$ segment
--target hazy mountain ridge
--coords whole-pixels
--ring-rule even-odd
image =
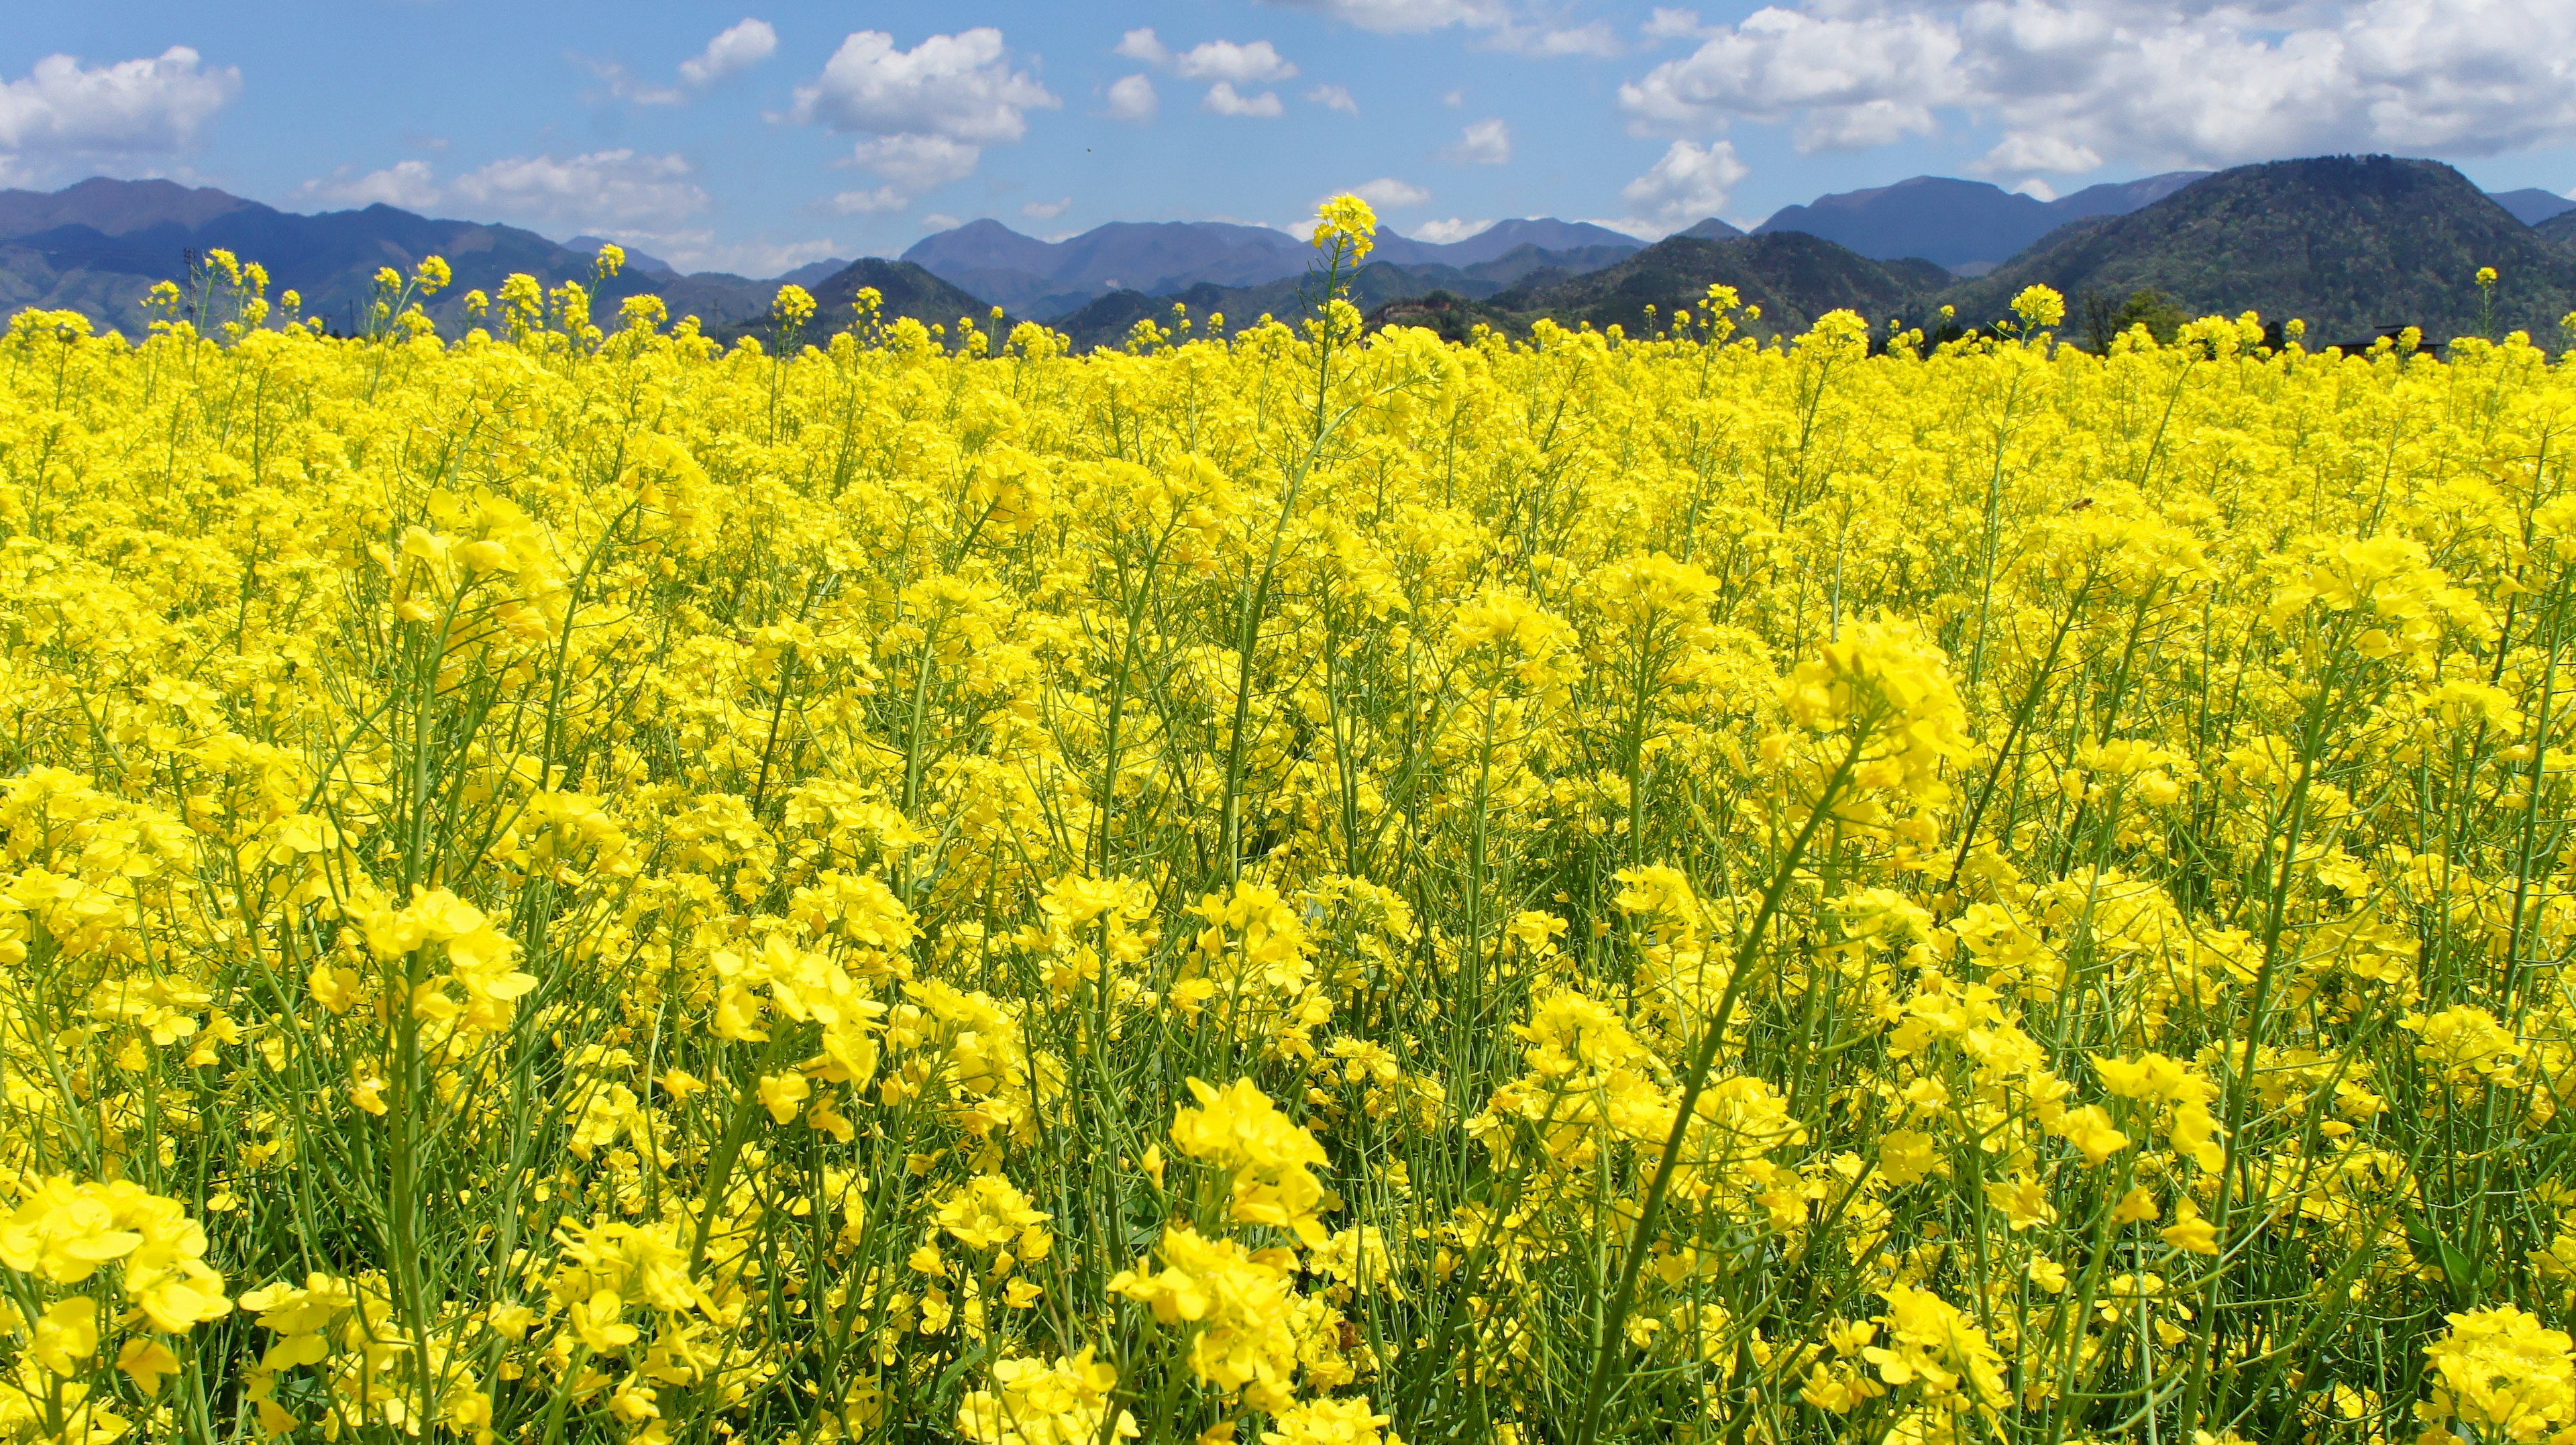
[[[428,254],[448,259],[455,279],[426,309],[451,331],[464,326],[463,295],[473,289],[492,291],[512,272],[527,272],[550,285],[591,278],[599,240],[585,236],[565,244],[513,226],[429,218],[386,205],[314,214],[287,212],[215,190],[166,182],[92,179],[53,193],[0,189],[0,308],[42,307],[79,310],[98,325],[141,337],[154,317],[142,303],[153,283],[187,276],[190,255],[221,247],[268,269],[271,299],[298,290],[306,313],[343,332],[356,326],[373,297],[374,273],[383,265],[407,272]],[[770,281],[717,272],[681,274],[649,255],[630,255],[629,267],[594,291],[594,319],[613,326],[617,305],[630,295],[661,294],[673,318],[697,314],[711,331],[765,315],[780,284],[792,280],[812,288],[852,265],[843,259],[811,264]],[[908,296],[933,294],[926,273],[894,289]]]
[[[1201,285],[1238,290],[1302,277],[1315,254],[1307,243],[1281,230],[1221,222],[1110,223],[1055,242],[1028,237],[989,217],[926,237],[905,251],[902,258],[1013,312],[1051,321],[1067,319],[1120,291],[1175,296]],[[1401,266],[1438,266],[1467,270],[1527,250],[1556,254],[1567,267],[1601,264],[1641,249],[1636,239],[1594,224],[1541,219],[1503,221],[1460,241],[1434,244],[1382,230],[1370,260]],[[1132,307],[1122,302],[1102,315]]]
[[[2536,228],[2551,220],[2576,211],[2576,199],[2538,188],[2522,188],[2514,190],[2488,193],[2494,200],[2517,218]]]
[[[2091,216],[2126,213],[2154,203],[2209,172],[2187,171],[2089,187],[2050,202],[2008,191],[1989,183],[1948,177],[1918,176],[1887,186],[1827,195],[1809,204],[1784,207],[1755,228],[1755,235],[1794,231],[1819,236],[1873,259],[1921,257],[1954,270],[1975,271],[2001,263],[2068,222]]]
[[[2049,203],[1956,178],[1924,177],[1783,209],[1749,235],[1711,217],[1650,248],[1601,226],[1547,219],[1504,221],[1457,242],[1431,243],[1383,230],[1353,298],[1379,321],[1414,316],[1449,331],[1482,322],[1522,335],[1536,316],[1637,330],[1650,303],[1662,314],[1722,281],[1765,309],[1760,334],[1793,333],[1836,306],[1928,324],[1944,301],[1967,323],[1991,321],[2020,286],[2041,280],[2064,292],[2077,316],[2113,310],[2135,290],[2157,290],[2185,314],[2244,311],[2308,320],[2310,344],[2363,339],[2411,323],[2437,341],[2482,325],[2469,276],[2482,264],[2502,270],[2496,326],[2546,334],[2576,301],[2576,203],[2537,189],[2485,195],[2449,166],[2381,157],[2324,157],[2094,186]],[[512,226],[429,218],[388,206],[306,215],[174,182],[94,179],[51,193],[0,189],[0,308],[67,307],[135,336],[149,323],[141,299],[154,281],[184,276],[189,253],[221,246],[269,267],[272,293],[300,290],[306,313],[346,330],[364,314],[376,269],[445,255],[457,279],[429,309],[451,333],[462,326],[461,296],[523,270],[550,284],[590,277],[597,238],[561,242]],[[857,286],[875,285],[892,315],[945,324],[1000,304],[1013,316],[1047,320],[1084,347],[1119,343],[1142,318],[1169,325],[1174,301],[1245,324],[1263,313],[1298,316],[1313,248],[1286,231],[1222,222],[1114,223],[1050,242],[986,219],[924,238],[898,260],[818,261],[767,281],[712,271],[684,275],[641,251],[595,294],[594,316],[606,326],[625,297],[652,292],[722,337],[759,334],[778,285],[803,284],[824,306],[814,334],[846,323]],[[1985,279],[1957,280],[1948,261],[2002,224],[2022,228],[2051,223]],[[1876,256],[1825,231],[1886,250],[1901,239],[1935,254]]]

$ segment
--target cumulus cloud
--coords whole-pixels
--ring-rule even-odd
[[[1489,42],[1496,48],[1538,58],[1569,56],[1615,56],[1624,49],[1608,22],[1594,21],[1579,26],[1565,27],[1514,24],[1495,29]]]
[[[590,71],[605,86],[608,97],[639,106],[675,106],[687,101],[688,93],[680,87],[660,85],[638,76],[620,63],[586,56],[576,52],[567,52],[568,59]]]
[[[1698,11],[1684,8],[1655,7],[1640,32],[1650,40],[1658,41],[1699,37],[1704,31]]]
[[[910,197],[890,184],[872,188],[839,192],[831,199],[830,208],[842,214],[872,215],[900,211],[910,204]]]
[[[797,89],[791,118],[833,129],[886,135],[932,134],[976,144],[1015,142],[1025,136],[1027,110],[1058,107],[1062,102],[1025,71],[1010,67],[1001,30],[982,26],[954,35],[932,35],[909,51],[897,49],[891,36],[879,31],[854,32],[845,39],[814,83]]]
[[[765,21],[748,17],[714,36],[699,54],[680,63],[680,85],[662,85],[642,79],[621,64],[573,54],[570,58],[588,69],[607,86],[610,96],[638,105],[678,105],[690,99],[692,94],[747,70],[773,55],[777,47],[776,31]]]
[[[757,240],[705,246],[695,250],[666,241],[661,243],[664,258],[685,269],[714,269],[752,277],[774,276],[842,254],[837,241],[827,237],[795,241],[779,242]]]
[[[1932,106],[1960,101],[1954,68],[1964,42],[1928,14],[1904,14],[1822,17],[1774,7],[1756,12],[1734,27],[1721,27],[1689,57],[1660,64],[1640,80],[1621,86],[1619,103],[1637,133],[1697,133],[1718,129],[1733,115],[1768,121],[1796,118],[1801,149],[1876,143],[1935,128]]]
[[[777,33],[768,22],[747,17],[713,37],[698,55],[682,63],[678,70],[683,81],[694,88],[708,86],[741,73],[769,58],[777,50]]]
[[[1622,195],[1635,219],[1673,229],[1719,213],[1735,185],[1750,172],[1738,158],[1731,143],[1721,140],[1704,147],[1689,140],[1674,140],[1652,168],[1622,189]]]
[[[1183,79],[1195,81],[1204,80],[1242,85],[1261,85],[1293,78],[1300,72],[1296,66],[1282,58],[1270,41],[1261,40],[1243,44],[1220,39],[1208,41],[1171,57],[1172,70]]]
[[[1490,219],[1471,220],[1451,218],[1417,223],[1413,225],[1407,234],[1413,239],[1433,244],[1448,244],[1474,236],[1490,228],[1495,222]]]
[[[1172,51],[1150,27],[1125,31],[1114,53],[1166,69],[1185,82],[1212,82],[1202,99],[1202,108],[1218,115],[1273,118],[1283,114],[1283,105],[1275,92],[1245,92],[1296,77],[1300,72],[1267,39],[1241,43],[1218,38],[1181,51]],[[1137,85],[1132,104],[1122,108],[1117,86],[1112,88],[1111,113],[1115,118],[1142,119],[1152,116],[1151,83],[1142,75],[1130,78]],[[1339,95],[1342,107],[1357,111],[1346,90],[1326,85],[1308,97],[1331,105],[1326,93]]]
[[[1431,192],[1425,188],[1391,177],[1381,177],[1352,188],[1351,192],[1378,209],[1401,209],[1420,205],[1431,199]]]
[[[1508,125],[1502,118],[1490,118],[1474,122],[1465,127],[1459,141],[1444,149],[1441,154],[1443,159],[1462,164],[1506,164],[1512,156],[1512,144]]]
[[[1603,21],[1563,27],[1524,17],[1510,0],[1268,0],[1274,4],[1318,14],[1371,31],[1383,33],[1419,33],[1458,28],[1481,33],[1484,45],[1533,56],[1612,55],[1622,49],[1612,28]]]
[[[1140,73],[1124,77],[1112,84],[1107,91],[1108,113],[1111,118],[1130,121],[1150,121],[1158,111],[1159,99],[1149,77]]]
[[[2003,132],[1983,164],[1993,173],[2083,173],[2114,160],[2167,165],[2223,165],[2282,155],[2361,148],[2475,156],[2576,140],[2576,8],[2557,0],[2368,0],[2334,7],[2311,0],[1978,0],[1964,4],[1898,0],[1802,0],[1706,29],[1692,54],[1658,65],[1621,89],[1620,106],[1639,133],[1709,135],[1734,118],[1791,122],[1806,149],[1867,146],[1939,129],[1945,113],[1993,119]]]
[[[1155,65],[1165,64],[1170,58],[1170,52],[1160,41],[1152,27],[1127,30],[1113,52],[1117,55]]]
[[[1052,220],[1064,214],[1073,205],[1073,197],[1068,195],[1051,202],[1031,202],[1021,206],[1021,212],[1025,217],[1041,220]]]
[[[537,228],[595,229],[667,223],[708,208],[709,196],[692,180],[690,164],[678,154],[651,155],[621,148],[570,156],[516,156],[496,161],[456,178],[448,194],[489,216]]]
[[[649,235],[685,250],[708,251],[712,233],[657,230],[708,208],[709,196],[693,181],[691,165],[678,154],[653,155],[617,149],[569,156],[516,156],[493,162],[443,183],[429,162],[414,158],[362,174],[347,166],[299,186],[297,196],[318,204],[357,208],[379,203],[419,211],[444,204],[458,205],[470,213],[546,231],[616,230],[629,235]]]
[[[790,119],[867,136],[854,146],[851,162],[875,170],[889,185],[872,190],[844,192],[833,204],[847,212],[898,210],[913,195],[971,174],[985,145],[1018,141],[1026,134],[1028,110],[1059,107],[1062,102],[1025,70],[1012,68],[1000,30],[980,26],[954,35],[932,35],[910,50],[901,50],[885,32],[861,31],[848,35],[813,83],[796,89]]]
[[[306,182],[299,190],[299,195],[317,203],[353,208],[382,204],[417,211],[435,205],[444,195],[428,162],[412,159],[360,175],[348,167],[340,167],[329,176]]]
[[[896,134],[866,138],[854,144],[851,162],[874,171],[900,189],[919,193],[971,175],[980,159],[981,147],[936,134]]]
[[[175,158],[193,144],[201,128],[240,92],[238,69],[204,66],[198,51],[175,45],[158,56],[87,68],[75,57],[58,53],[38,60],[26,77],[0,83],[0,181],[33,180],[65,165],[148,166]]]
[[[612,238],[632,249],[645,249],[683,272],[715,270],[753,278],[770,277],[841,253],[839,245],[830,238],[783,241],[761,238],[719,243],[710,229],[698,228],[675,230],[641,230],[621,227]]]
[[[1418,33],[1458,26],[1494,30],[1509,24],[1512,18],[1508,7],[1499,0],[1272,0],[1283,6],[1319,13],[1364,29],[1384,33]]]
[[[1264,92],[1249,96],[1241,95],[1231,82],[1219,81],[1209,89],[1202,101],[1203,108],[1215,114],[1239,117],[1276,118],[1283,114],[1284,108],[1276,92]]]
[[[1331,84],[1321,84],[1306,92],[1306,99],[1328,109],[1352,115],[1359,114],[1359,108],[1352,93],[1343,86]]]

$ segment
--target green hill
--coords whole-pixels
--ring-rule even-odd
[[[1612,264],[1630,251],[1604,246],[1552,251],[1524,243],[1498,256],[1461,267],[1440,263],[1369,263],[1350,278],[1349,297],[1365,313],[1438,293],[1475,300],[1490,297],[1510,287],[1542,286]],[[1185,305],[1193,317],[1222,313],[1234,329],[1266,315],[1289,320],[1308,314],[1310,281],[1304,274],[1249,285],[1224,287],[1204,282],[1170,294],[1148,294],[1130,289],[1114,290],[1046,323],[1070,336],[1080,351],[1123,342],[1138,321],[1148,319],[1170,327],[1175,303]]]
[[[1543,315],[1562,325],[1622,326],[1634,333],[1644,326],[1649,305],[1662,317],[1681,305],[1697,305],[1711,284],[1733,285],[1744,303],[1762,308],[1759,320],[1742,323],[1742,334],[1766,336],[1803,332],[1824,312],[1848,308],[1875,322],[1921,312],[1928,290],[1948,273],[1922,261],[1878,262],[1806,233],[1779,232],[1722,241],[1675,235],[1601,271],[1497,294],[1483,304],[1501,325],[1518,332]]]
[[[815,342],[852,327],[857,321],[856,293],[871,286],[880,293],[882,319],[905,317],[948,327],[952,336],[961,317],[980,327],[989,326],[990,305],[911,262],[872,257],[861,259],[806,287],[817,303],[817,315],[804,326],[804,339]],[[747,335],[769,340],[768,308],[778,288],[778,282],[750,283],[761,287],[760,308],[748,316],[707,330],[728,344]],[[682,312],[675,299],[666,298],[675,316]]]
[[[2310,346],[2366,340],[2410,324],[2435,341],[2472,333],[2480,327],[2480,297],[2472,278],[2483,265],[2499,269],[2493,326],[2554,336],[2557,319],[2576,304],[2576,255],[2525,225],[2452,168],[2435,162],[2379,156],[2332,156],[2240,167],[2207,177],[2129,215],[2086,219],[2058,229],[1980,280],[1954,287],[1941,298],[1957,306],[1963,322],[1983,322],[2007,314],[2010,298],[2028,284],[2043,283],[2064,293],[2074,314],[2095,297],[2116,304],[2140,290],[2159,291],[2187,315],[2260,313],[2269,320],[2304,319]]]

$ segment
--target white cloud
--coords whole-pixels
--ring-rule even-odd
[[[1684,8],[1655,7],[1649,19],[1641,28],[1641,33],[1649,39],[1657,41],[1700,37],[1705,31],[1698,11]]]
[[[25,78],[0,83],[0,180],[33,179],[67,163],[145,165],[169,159],[191,146],[199,132],[240,90],[240,72],[232,67],[204,67],[196,50],[175,45],[152,59],[132,59],[90,69],[70,55],[56,54],[39,59]]]
[[[696,92],[750,69],[773,54],[778,46],[775,31],[767,22],[748,17],[714,36],[700,53],[679,65],[680,86],[667,86],[644,80],[621,64],[572,54],[570,58],[588,69],[607,86],[610,95],[635,105],[662,106],[683,104]]]
[[[636,75],[620,63],[592,58],[568,51],[567,58],[587,69],[606,86],[610,97],[636,105],[653,106],[679,105],[688,99],[687,92],[677,87],[656,85]]]
[[[2116,160],[2155,165],[2222,165],[2282,155],[2365,149],[2470,156],[2576,141],[2576,6],[2556,0],[2235,0],[1800,0],[1707,29],[1693,54],[1659,65],[1621,89],[1620,105],[1640,133],[1710,134],[1734,119],[1793,122],[1803,148],[1866,146],[1939,129],[1944,113],[1992,121],[2002,132],[1982,167],[1997,174],[2082,173]],[[1679,29],[1659,15],[1648,31]]]
[[[1363,29],[1386,33],[1418,33],[1458,26],[1495,30],[1509,23],[1511,17],[1507,7],[1498,0],[1272,0],[1287,7],[1320,13]]]
[[[1052,202],[1032,202],[1021,206],[1021,213],[1028,218],[1042,220],[1052,220],[1064,214],[1073,204],[1073,197],[1069,195]]]
[[[1168,69],[1180,80],[1212,83],[1202,97],[1202,108],[1210,113],[1232,117],[1276,118],[1284,114],[1284,105],[1276,93],[1258,88],[1296,77],[1300,69],[1280,55],[1271,41],[1237,42],[1218,38],[1175,53],[1149,27],[1126,31],[1114,53]],[[1109,89],[1110,115],[1117,119],[1144,120],[1154,115],[1157,103],[1149,77],[1139,74],[1122,79]],[[1327,85],[1309,93],[1309,99],[1357,113],[1346,89]]]
[[[1261,40],[1243,44],[1220,39],[1206,42],[1171,57],[1173,70],[1181,79],[1214,81],[1242,86],[1274,83],[1295,77],[1299,69],[1280,55],[1270,41]]]
[[[1650,170],[1623,188],[1622,195],[1635,218],[1677,228],[1720,212],[1733,186],[1749,173],[1729,142],[1721,140],[1704,147],[1688,140],[1675,140]]]
[[[910,50],[897,49],[891,36],[879,31],[856,31],[847,36],[813,84],[797,88],[789,119],[869,136],[854,147],[853,160],[878,172],[890,186],[841,194],[832,204],[849,212],[899,210],[912,196],[971,174],[985,145],[1018,141],[1026,134],[1028,109],[1060,107],[1062,101],[1025,71],[1012,69],[1000,30],[981,26],[952,35],[932,35]]]
[[[2038,135],[2017,131],[2006,136],[1985,158],[1982,165],[1993,170],[2035,170],[2071,174],[2088,172],[2103,165],[2103,156],[2090,147],[2076,144],[2060,136]]]
[[[1539,58],[1570,56],[1612,56],[1622,53],[1624,48],[1607,22],[1595,21],[1580,26],[1562,27],[1510,25],[1496,29],[1490,41],[1495,48]]]
[[[1432,198],[1429,190],[1392,177],[1380,177],[1353,188],[1351,192],[1377,209],[1401,209],[1420,205]]]
[[[489,215],[535,228],[562,227],[585,229],[667,222],[706,209],[710,198],[691,179],[691,166],[678,154],[654,156],[623,148],[559,158],[551,155],[509,157],[457,177],[448,193]]]
[[[981,147],[940,135],[900,134],[865,138],[853,145],[852,162],[872,170],[899,188],[916,194],[971,175],[980,159]]]
[[[1149,121],[1157,114],[1159,99],[1150,79],[1140,73],[1124,77],[1111,85],[1107,93],[1109,116],[1114,119],[1133,121]]]
[[[1306,92],[1306,99],[1325,108],[1355,116],[1360,112],[1353,94],[1343,86],[1331,84],[1321,84]]]
[[[2013,192],[2026,195],[2042,202],[2052,202],[2058,199],[2058,191],[2048,181],[2038,177],[2028,177],[2009,189]]]
[[[1163,64],[1170,59],[1170,52],[1159,40],[1151,27],[1128,30],[1113,51],[1117,55],[1155,65]]]
[[[771,277],[817,261],[830,259],[844,253],[832,237],[789,242],[749,241],[716,246],[700,253],[667,246],[662,255],[679,266],[685,260],[688,269],[717,269],[752,277]]]
[[[782,242],[758,239],[719,244],[711,230],[700,228],[671,231],[620,229],[611,237],[629,248],[649,251],[682,272],[715,270],[753,278],[769,277],[841,253],[837,243],[829,238]]]
[[[1452,108],[1462,108],[1465,103],[1465,97],[1462,89],[1454,88],[1443,93],[1441,99],[1443,105]]]
[[[1469,220],[1453,218],[1414,224],[1407,234],[1413,239],[1433,244],[1448,244],[1471,237],[1488,229],[1495,223],[1489,219]]]
[[[1954,66],[1963,46],[1955,31],[1922,14],[1817,17],[1771,6],[1713,34],[1691,56],[1658,65],[1640,80],[1621,86],[1619,103],[1636,133],[1698,133],[1718,129],[1732,115],[1762,120],[1799,119],[1798,143],[1803,150],[1876,143],[1935,128],[1931,106],[1958,101]]]
[[[298,192],[299,196],[324,204],[353,208],[382,204],[418,211],[435,205],[444,197],[429,163],[413,158],[361,175],[352,175],[349,167],[337,168],[331,176],[305,182]]]
[[[1512,144],[1508,125],[1502,118],[1488,118],[1465,126],[1460,140],[1442,151],[1442,159],[1463,164],[1506,164],[1512,156]]]
[[[869,189],[839,192],[829,202],[832,209],[843,214],[884,214],[902,210],[911,203],[908,196],[890,184]]]
[[[778,45],[775,29],[765,21],[747,17],[713,37],[699,55],[683,62],[679,68],[681,79],[692,87],[704,87],[744,72],[775,54]]]
[[[1520,0],[1267,0],[1273,4],[1318,14],[1379,33],[1421,33],[1456,28],[1482,33],[1482,43],[1496,49],[1543,57],[1575,55],[1606,56],[1623,50],[1613,29],[1604,21],[1564,27],[1546,22],[1545,14],[1525,16],[1523,10],[1547,11],[1556,7],[1548,5],[1527,6]]]
[[[1202,102],[1203,108],[1213,113],[1229,116],[1263,118],[1276,118],[1283,114],[1284,108],[1276,92],[1264,92],[1251,96],[1241,95],[1230,82],[1218,81],[1206,94]]]
[[[1028,109],[1060,107],[1061,101],[1024,70],[1013,70],[1005,54],[1003,33],[991,27],[979,27],[951,35],[932,35],[909,51],[896,49],[892,36],[879,31],[858,31],[847,36],[813,84],[796,89],[791,119],[840,131],[941,136],[976,144],[1019,141],[1025,134]]]

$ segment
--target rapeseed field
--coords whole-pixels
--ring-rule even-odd
[[[593,319],[586,289],[516,279],[444,340],[415,307],[447,268],[388,275],[364,336],[328,337],[230,255],[161,294],[172,318],[138,341],[29,311],[0,347],[0,1439],[255,1441],[1569,1442],[2565,1441],[2576,1438],[2576,992],[2576,751],[2576,373],[2525,339],[2317,353],[2247,317],[2076,352],[2046,291],[1944,344],[1840,312],[1787,343],[1755,344],[1723,287],[1627,334],[1369,332],[1335,290],[1371,244],[1366,209],[1339,201],[1319,220],[1311,320],[1186,316],[1078,358],[1043,328],[862,319],[829,337],[792,287],[762,341],[721,347],[647,297]]]

